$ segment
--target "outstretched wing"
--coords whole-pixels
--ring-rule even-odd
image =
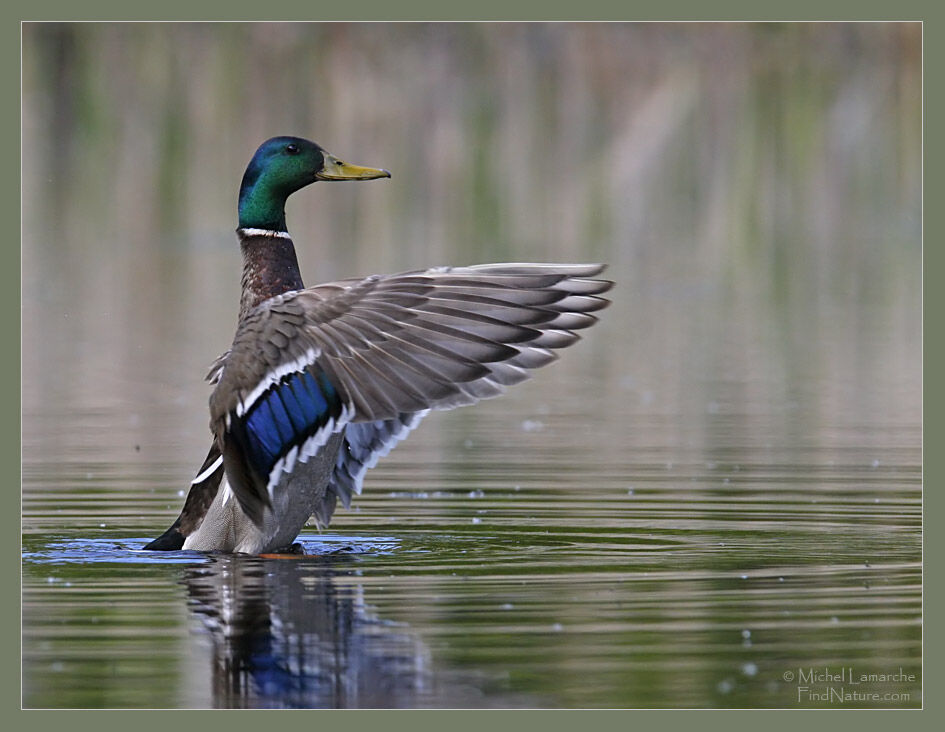
[[[372,422],[349,422],[344,428],[344,436],[328,481],[326,492],[313,510],[313,516],[320,528],[328,525],[334,512],[338,498],[346,508],[349,508],[352,495],[361,493],[363,480],[367,470],[375,466],[379,458],[388,454],[398,442],[405,438],[428,412],[424,411],[411,414],[403,414],[397,418]]]
[[[609,304],[601,295],[613,284],[596,278],[604,265],[498,264],[419,271],[340,282],[287,293],[264,302],[241,322],[230,351],[214,373],[218,383],[210,399],[211,427],[222,448],[227,477],[245,512],[258,524],[280,475],[314,455],[333,433],[353,422],[352,441],[390,450],[405,425],[404,416],[467,404],[502,393],[507,386],[526,379],[530,371],[556,359],[555,351],[576,342],[577,331],[597,321],[591,313]],[[332,483],[343,492],[357,488],[364,471],[353,462],[346,464],[351,480]]]
[[[345,438],[329,483],[329,489],[340,499],[345,507],[349,508],[352,495],[361,493],[363,479],[366,472],[375,466],[379,458],[387,455],[399,441],[403,440],[429,411],[428,410],[400,415],[393,419],[362,423],[349,423],[345,429]]]

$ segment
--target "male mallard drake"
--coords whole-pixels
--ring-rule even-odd
[[[502,393],[506,386],[527,379],[530,370],[555,360],[555,351],[579,340],[576,331],[597,322],[591,313],[610,304],[600,296],[613,283],[593,278],[605,268],[599,264],[493,264],[379,275],[304,288],[292,240],[287,232],[284,209],[288,195],[318,180],[365,180],[390,177],[388,171],[345,164],[310,140],[279,136],[260,145],[245,172],[239,194],[239,237],[243,258],[242,290],[238,326],[232,346],[214,365],[207,379],[215,386],[210,398],[212,446],[190,487],[182,512],[172,526],[144,549],[263,553],[289,546],[312,515],[321,527],[329,523],[338,498],[347,508],[353,493],[360,493],[364,474],[433,409],[448,409]]]

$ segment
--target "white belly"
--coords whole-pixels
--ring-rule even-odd
[[[320,450],[305,463],[297,463],[291,474],[283,476],[273,490],[272,509],[265,509],[263,527],[258,527],[243,513],[225,475],[209,509],[197,529],[185,538],[183,550],[235,552],[253,554],[264,553],[290,545],[314,512],[321,526],[327,524],[334,507],[334,495],[325,493],[344,435],[340,433],[332,436]]]

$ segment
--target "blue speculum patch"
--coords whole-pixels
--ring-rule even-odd
[[[337,391],[320,369],[317,376],[308,371],[287,375],[258,398],[247,415],[241,420],[236,420],[234,432],[254,468],[262,475],[268,475],[275,463],[295,445],[299,445],[327,422],[329,418],[340,414],[340,402]]]

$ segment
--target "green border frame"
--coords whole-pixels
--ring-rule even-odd
[[[633,7],[618,0],[587,0],[579,5],[529,0],[512,5],[505,0],[480,0],[476,4],[449,6],[439,0],[406,0],[395,5],[381,0],[340,4],[295,0],[258,3],[213,2],[200,4],[167,0],[156,9],[107,0],[79,4],[62,0],[15,2],[2,11],[1,73],[4,92],[20,101],[20,22],[27,20],[501,20],[681,20],[910,20],[923,22],[923,75],[934,80],[945,56],[940,19],[945,11],[930,0],[890,2],[831,2],[800,0],[781,6],[763,6],[756,1],[732,0],[710,4],[690,0],[636,3]],[[299,711],[283,723],[322,724],[328,722],[360,729],[441,728],[445,722],[457,730],[500,721],[508,725],[570,728],[576,723],[592,723],[599,729],[624,728],[631,724],[755,726],[759,723],[790,728],[822,721],[827,714],[858,714],[855,724],[887,730],[890,725],[925,726],[937,712],[937,694],[923,695],[924,711],[891,711],[879,714],[851,711],[557,711],[552,719],[550,711]],[[20,250],[18,236],[5,267],[0,267],[0,326],[6,339],[16,339],[17,348],[6,348],[0,358],[4,387],[0,392],[3,435],[0,445],[7,489],[3,492],[5,530],[0,535],[5,550],[4,578],[19,590],[20,486]],[[130,723],[147,727],[185,721],[154,718],[162,712],[90,711],[67,717],[69,711],[20,712],[20,596],[11,587],[2,606],[2,708],[16,712],[15,725],[101,729]],[[936,327],[942,291],[924,289],[925,273],[939,271],[943,256],[942,246],[923,247],[923,375],[945,373],[941,327]],[[0,125],[10,143],[0,146],[4,194],[0,198],[6,220],[20,225],[20,106],[11,104],[0,112]],[[925,130],[945,129],[939,84],[924,84],[924,152],[924,192],[933,203],[942,197],[940,135],[925,135]],[[924,392],[924,445],[937,445],[942,438],[941,395],[938,378],[932,378]],[[927,693],[940,675],[941,628],[935,622],[924,624],[923,690]],[[924,467],[924,504],[925,517],[938,517],[943,499],[938,487],[943,469],[939,451],[933,450]],[[924,617],[936,618],[942,591],[939,572],[924,571]],[[924,240],[935,242],[941,229],[942,207],[934,204],[923,222]],[[942,540],[936,531],[924,533],[924,557],[931,558],[925,569],[936,568]],[[226,724],[242,728],[260,723],[256,710],[226,719]],[[184,716],[190,724],[200,712],[164,712]],[[299,714],[327,714],[318,719],[299,719]],[[906,715],[892,720],[888,714]]]

